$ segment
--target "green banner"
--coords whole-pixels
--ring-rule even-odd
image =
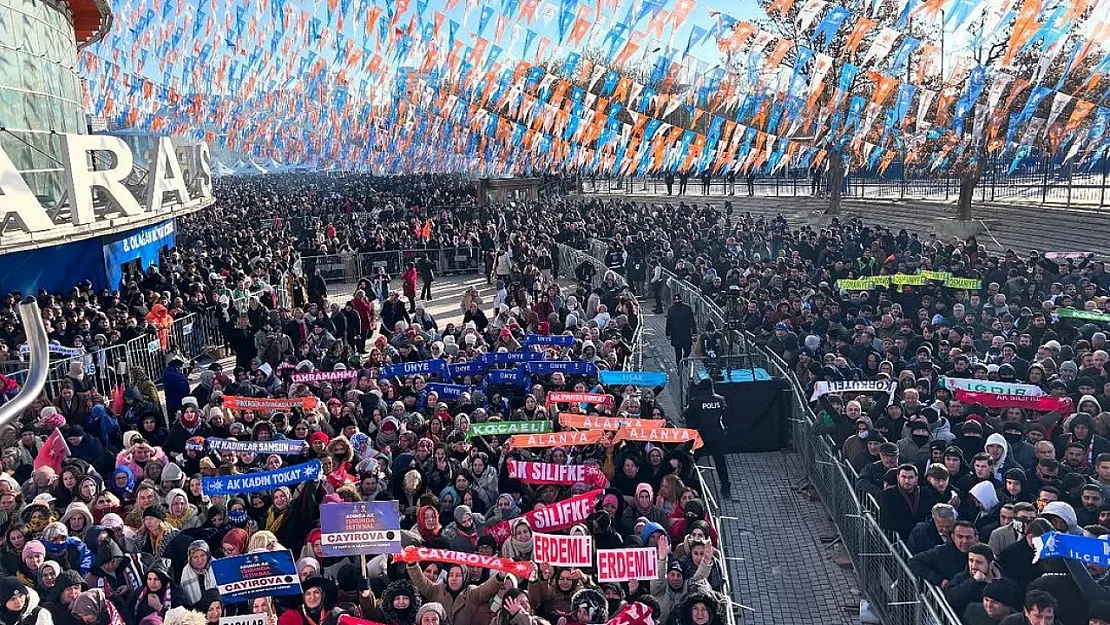
[[[858,279],[854,280],[846,279],[841,279],[836,282],[839,289],[853,291],[863,291],[870,290],[872,287],[871,283],[865,279]]]
[[[950,277],[948,272],[925,270],[921,270],[919,274],[928,280],[945,281]]]
[[[545,420],[540,421],[495,421],[471,424],[467,434],[467,438],[479,436],[547,433],[552,431],[552,422]]]
[[[894,285],[899,285],[922,286],[926,284],[926,276],[919,274],[896,274],[891,278]]]
[[[1058,308],[1056,311],[1059,317],[1110,323],[1110,314],[1096,311],[1079,310],[1071,308]]]
[[[943,286],[954,289],[967,290],[981,290],[981,280],[970,278],[959,278],[950,276],[945,281]]]
[[[887,275],[881,275],[877,276],[873,276],[862,279],[865,280],[874,287],[875,286],[889,286],[891,282],[891,276]]]

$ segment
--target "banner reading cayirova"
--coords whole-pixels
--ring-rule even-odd
[[[299,577],[291,551],[274,551],[253,552],[242,555],[216,559],[212,561],[213,572],[222,601],[226,603],[244,602],[257,597],[295,595],[302,593]]]
[[[373,501],[375,502],[335,503],[320,505],[321,548],[326,557],[337,557],[366,554],[399,553],[401,549],[399,506],[397,501]]]

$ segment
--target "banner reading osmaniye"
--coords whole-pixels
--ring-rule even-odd
[[[400,553],[401,544],[399,505],[397,501],[376,501],[372,502],[338,503],[320,505],[321,548],[326,557],[338,557],[366,554]]]

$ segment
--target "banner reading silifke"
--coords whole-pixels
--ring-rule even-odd
[[[507,459],[507,466],[510,478],[519,480],[525,484],[556,485],[571,485],[579,483],[584,483],[597,488],[604,488],[608,486],[608,482],[603,471],[599,467],[592,465],[565,465],[553,463],[545,463],[521,461],[513,459]]]
[[[551,532],[567,529],[577,523],[583,522],[593,511],[598,499],[603,495],[603,490],[597,489],[589,492],[562,500],[540,509],[531,510],[523,515],[534,532]],[[510,533],[509,521],[503,521],[487,528],[487,532],[497,540],[499,545],[507,539]]]
[[[1002,408],[1017,407],[1038,412],[1070,412],[1072,408],[1072,400],[1066,397],[1005,395],[967,391],[957,389],[954,397],[963,404],[978,403],[987,408]]]
[[[629,549],[597,550],[597,570],[599,583],[628,581],[633,579],[640,580],[653,580],[658,578],[657,548],[633,548]]]
[[[326,557],[338,557],[365,554],[399,553],[401,549],[399,506],[398,501],[377,501],[350,503],[328,503],[320,506],[321,548]]]
[[[392,558],[396,562],[436,562],[483,568],[515,575],[520,578],[528,578],[534,570],[536,564],[531,561],[515,561],[507,558],[488,556],[472,553],[430,548],[408,546]]]
[[[591,536],[569,536],[541,534],[537,533],[534,535],[534,560],[538,563],[545,563],[557,566],[572,567],[592,567],[592,558],[593,542]]]
[[[302,593],[300,582],[291,551],[276,551],[254,552],[242,555],[216,559],[211,562],[219,593],[224,604],[247,601],[256,597],[298,595]]]

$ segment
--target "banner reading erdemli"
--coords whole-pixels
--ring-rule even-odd
[[[938,388],[943,388],[952,391],[960,390],[976,392],[990,393],[994,394],[1037,397],[1047,395],[1041,387],[1029,384],[1013,383],[967,378],[960,378],[941,376],[938,379]]]
[[[535,567],[535,563],[531,561],[515,561],[510,559],[493,556],[485,556],[474,553],[410,546],[393,556],[394,562],[436,562],[483,568],[512,574],[522,579],[528,579]]]
[[[321,464],[319,460],[314,459],[308,462],[265,472],[247,473],[248,474],[208,477],[202,477],[202,489],[205,495],[232,495],[273,489],[283,486],[290,486],[314,479],[321,474]]]
[[[222,601],[226,603],[244,602],[257,597],[298,595],[302,593],[299,576],[290,550],[283,551],[264,551],[217,559],[212,561],[213,572]]]
[[[639,580],[655,580],[658,576],[657,548],[632,548],[630,549],[605,549],[597,551],[597,570],[599,583],[620,582],[634,579]]]
[[[307,451],[308,446],[306,441],[294,439],[282,439],[267,441],[242,441],[232,440],[215,437],[210,437],[205,440],[209,450],[217,452],[248,453],[253,453],[267,456],[272,454],[285,455],[300,455]]]
[[[815,401],[820,397],[826,394],[837,393],[862,393],[881,392],[893,395],[897,383],[892,380],[838,380],[834,381],[816,381],[810,401]]]
[[[552,428],[551,422],[546,420],[538,421],[493,421],[471,424],[467,432],[467,437],[521,434],[534,434],[550,432]]]
[[[398,553],[401,549],[399,505],[397,501],[375,501],[351,503],[332,503],[320,505],[321,548],[326,557],[339,557],[364,554]]]
[[[552,535],[536,533],[534,537],[534,562],[566,567],[592,567],[592,558],[593,542],[591,536],[574,536]]]

